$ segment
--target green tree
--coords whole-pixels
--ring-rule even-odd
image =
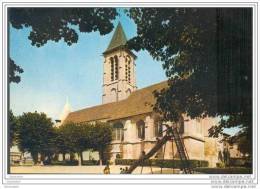
[[[84,123],[78,124],[71,122],[64,124],[58,128],[60,135],[64,143],[60,142],[61,147],[62,145],[63,153],[71,152],[69,153],[77,153],[79,158],[79,165],[82,164],[83,156],[83,152],[87,150],[94,150],[99,152],[100,158],[102,160],[104,160],[104,153],[107,149],[108,146],[112,140],[112,127],[107,123],[102,123],[98,122],[93,124],[88,123]]]
[[[17,29],[30,28],[31,31],[28,37],[32,45],[38,47],[42,46],[48,42],[49,40],[57,42],[63,39],[69,46],[78,41],[78,35],[74,27],[77,26],[80,32],[86,32],[99,31],[100,35],[104,35],[112,31],[113,27],[112,21],[117,17],[117,13],[115,8],[8,8],[8,14],[9,22],[11,26]],[[14,82],[18,83],[20,80],[20,76],[15,74],[18,72],[22,74],[23,70],[13,62],[11,58],[9,58],[9,82]]]
[[[47,117],[46,114],[42,113],[33,112],[30,112],[26,113],[22,114],[24,115],[19,116],[18,121],[19,121],[17,142],[19,149],[23,152],[30,152],[34,161],[35,165],[37,163],[38,159],[38,154],[42,154],[41,155],[42,160],[51,153],[50,150],[52,145],[53,129],[53,124],[50,118]]]
[[[60,132],[63,139],[64,144],[61,144],[61,145],[63,149],[63,153],[70,152],[71,154],[76,153],[78,154],[79,160],[79,165],[82,164],[82,159],[83,161],[82,154],[84,150],[90,149],[89,138],[90,138],[89,129],[90,128],[88,124],[78,124],[71,122],[69,123],[67,123],[59,127]]]
[[[82,165],[83,159],[83,151],[87,150],[91,148],[90,143],[90,125],[88,124],[78,124],[75,129],[74,129],[78,136],[75,144],[75,151],[77,152],[79,159],[79,165]]]
[[[219,125],[214,126],[210,131],[211,136],[216,136],[220,133],[222,133],[224,128],[229,128],[239,126],[244,132],[246,137],[249,142],[248,147],[252,145],[252,9],[248,8],[139,8],[132,8],[127,12],[137,25],[137,36],[128,41],[128,46],[136,51],[143,50],[147,50],[153,58],[163,62],[163,67],[169,80],[169,88],[164,90],[155,92],[157,99],[155,109],[162,114],[166,120],[177,121],[183,112],[192,118],[209,116],[222,118]]]
[[[90,141],[92,149],[99,152],[99,156],[101,161],[103,162],[109,158],[105,156],[105,152],[109,150],[109,144],[111,143],[112,139],[112,127],[109,123],[97,122],[96,123],[91,125],[90,134]]]
[[[65,154],[70,152],[70,148],[66,145],[66,141],[63,133],[63,126],[62,126],[58,128],[54,128],[55,142],[55,153],[59,154],[60,152],[63,156],[63,161],[65,161]]]
[[[75,138],[77,135],[75,136],[74,132],[73,131],[76,125],[73,123],[68,123],[61,125],[58,129],[58,141],[57,146],[62,153],[64,158],[66,153],[71,153],[69,154],[75,153]],[[71,159],[72,161],[72,157],[70,157]],[[60,147],[62,148],[59,148]]]
[[[17,121],[17,117],[15,116],[14,115],[12,111],[10,109],[9,114],[9,123],[8,121],[9,125],[8,123],[9,127],[9,143],[10,147],[16,142],[17,138],[17,128],[18,124]]]
[[[231,145],[233,143],[237,143],[238,145],[238,150],[245,155],[247,155],[245,154],[251,155],[253,145],[252,147],[251,143],[249,139],[248,141],[247,134],[248,136],[247,131],[240,131],[234,136],[230,139],[230,141]],[[250,156],[249,158],[251,158]]]
[[[10,82],[19,83],[21,79],[19,75],[16,75],[22,73],[23,73],[23,69],[14,63],[14,62],[10,57],[8,60],[9,68],[9,72],[8,74],[9,84]]]

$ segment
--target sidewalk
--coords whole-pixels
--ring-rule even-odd
[[[105,166],[11,166],[11,173],[60,173],[64,174],[69,173],[91,174],[103,174],[103,171]],[[127,166],[111,165],[110,168],[110,173],[113,174],[119,174],[120,172],[120,168],[124,168]],[[151,168],[149,167],[143,167],[142,174],[151,174]],[[160,174],[162,170],[158,167],[152,167],[152,170],[154,174]],[[168,168],[163,168],[163,174],[172,174],[173,170]],[[137,167],[134,171],[133,174],[141,174],[141,167]],[[174,171],[177,175],[178,174],[178,170],[174,170]]]

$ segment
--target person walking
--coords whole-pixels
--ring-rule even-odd
[[[107,163],[107,165],[105,167],[103,172],[105,173],[103,174],[110,174],[110,170],[109,163]]]

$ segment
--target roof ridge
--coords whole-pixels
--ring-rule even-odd
[[[153,86],[160,85],[167,82],[167,80],[163,81],[162,81],[158,83],[153,84],[149,86],[147,86],[143,88],[137,90],[133,92],[129,95],[129,97],[120,101],[116,102],[112,102],[104,104],[95,105],[90,107],[87,107],[83,109],[77,110],[69,113],[71,113],[83,111],[87,109],[93,108],[97,108],[101,106],[109,105],[114,103],[114,104],[123,102],[124,101],[128,100],[128,98],[130,98],[132,95],[133,94],[140,91],[145,90],[148,88],[155,87]]]
[[[153,87],[157,85],[160,85],[164,83],[168,82],[168,80],[163,80],[165,81],[162,81],[158,83],[153,84],[139,89],[133,92],[133,93],[141,90],[145,90],[145,89]]]
[[[153,111],[152,105],[155,104],[156,100],[153,94],[152,95],[152,90],[159,90],[166,87],[166,81],[162,81],[162,82],[154,84],[144,88],[135,91],[127,98],[123,100],[117,102],[113,102],[105,104],[102,104],[86,108],[76,111],[70,113],[64,122],[73,121],[78,123],[83,122],[97,120],[112,120],[124,118],[131,116],[147,113]]]
[[[71,112],[69,113],[76,113],[77,111],[77,113],[81,111],[83,111],[87,109],[93,108],[97,108],[101,106],[109,105],[115,103],[119,103],[117,102],[109,102],[111,103],[101,104],[88,107],[78,110]]]

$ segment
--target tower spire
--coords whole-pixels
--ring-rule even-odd
[[[135,62],[136,56],[126,47],[127,40],[126,36],[122,27],[121,23],[119,22],[115,30],[111,40],[106,50],[103,54],[105,59],[104,63],[103,86],[103,91],[102,100],[103,104],[112,102],[116,102],[127,98],[132,92],[136,90],[135,69],[135,65],[134,60]]]
[[[112,50],[114,50],[120,47],[122,47],[126,45],[127,39],[125,33],[121,24],[120,21],[119,22],[114,33],[112,38],[108,46],[108,47],[104,53],[104,54]]]

